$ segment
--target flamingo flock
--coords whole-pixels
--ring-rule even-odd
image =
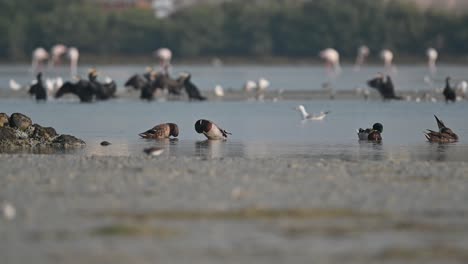
[[[70,65],[70,77],[74,78],[73,77],[77,75],[77,71],[79,56],[79,50],[75,47],[67,47],[62,44],[56,44],[51,48],[50,53],[45,49],[43,47],[39,47],[34,50],[32,54],[32,60],[31,71],[34,76],[39,72],[44,72],[47,64],[49,69],[55,71],[56,67],[62,64],[63,57],[68,57]]]
[[[63,45],[59,43],[51,47],[49,51],[42,47],[38,47],[32,52],[31,73],[35,76],[39,73],[49,72],[57,75],[57,69],[64,66],[65,62],[69,62],[69,70],[71,79],[79,78],[78,73],[78,63],[80,55],[79,51],[76,47]],[[190,77],[181,78],[172,81],[171,77],[173,52],[168,48],[162,47],[155,50],[152,54],[157,60],[159,70],[157,71],[158,77],[150,75],[155,74],[152,67],[144,74],[134,76],[129,79],[125,86],[133,86],[136,90],[155,82],[155,80],[164,80],[164,86],[170,92],[172,87],[180,88],[181,84],[179,83],[186,79],[190,82]],[[329,47],[320,51],[318,55],[324,62],[327,79],[321,86],[330,93],[330,98],[333,99],[335,95],[334,88],[334,83],[339,77],[342,71],[340,59],[340,53],[336,49]],[[381,94],[394,93],[393,84],[391,89],[383,86],[391,83],[390,76],[397,73],[394,61],[395,56],[392,50],[386,48],[378,52],[378,57],[383,63],[382,73],[378,80],[383,80],[370,87],[378,90]],[[253,99],[260,101],[264,100],[265,94],[270,85],[270,81],[264,77],[260,77],[256,80],[247,80],[243,86],[243,90],[248,93],[253,92]],[[437,69],[436,65],[439,54],[435,48],[430,47],[426,51],[428,75],[424,77],[424,81],[432,86]],[[362,45],[357,48],[353,71],[360,71],[372,53],[370,49],[367,45]],[[60,77],[51,78],[44,78],[43,84],[48,97],[52,97],[64,83],[63,79]],[[455,100],[465,99],[468,91],[468,82],[462,81],[457,84],[453,89],[459,96]],[[215,96],[219,98],[226,96],[224,89],[220,84],[216,84],[213,90]],[[196,98],[203,101],[204,97],[200,95],[196,87],[191,89],[191,83],[183,84],[189,87],[188,91],[193,92],[191,99]],[[369,96],[369,88],[357,87],[355,90],[357,94],[363,96],[366,100]],[[9,85],[12,90],[17,91],[25,87],[11,78]],[[148,98],[152,99],[153,89],[148,89]],[[32,81],[31,85],[36,85],[39,79],[37,78]],[[442,93],[443,89],[439,88],[435,88],[436,92]],[[281,96],[283,90],[279,90],[277,99]],[[454,101],[451,96],[447,101]],[[113,80],[106,80],[105,83],[109,83]],[[391,98],[399,98],[397,95]],[[389,99],[386,96],[382,98]]]

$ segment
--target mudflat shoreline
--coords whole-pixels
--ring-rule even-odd
[[[468,205],[468,162],[378,161],[347,162],[333,159],[314,162],[299,158],[262,159],[230,158],[204,160],[194,157],[150,157],[142,155],[127,157],[108,157],[65,155],[14,155],[0,154],[0,203],[3,207],[0,216],[0,253],[7,263],[104,263],[220,263],[283,263],[287,261],[306,263],[313,259],[318,263],[371,263],[386,261],[423,263],[463,263],[468,261]],[[14,217],[5,216],[5,203],[13,207],[16,213]]]
[[[331,99],[338,100],[365,100],[363,93],[355,90],[341,90],[332,92],[325,90],[270,90],[261,95],[261,100],[269,101],[286,100],[296,101],[319,100],[327,100]],[[246,92],[239,90],[226,89],[222,98],[215,95],[214,91],[210,91],[202,90],[202,95],[211,101],[234,101],[257,100],[259,96],[254,92]],[[406,100],[414,101],[419,99],[420,102],[428,101],[432,101],[432,97],[438,101],[445,100],[442,94],[431,93],[428,91],[403,91],[396,94],[401,96]],[[31,98],[31,96],[27,94],[27,91],[12,91],[5,89],[0,89],[0,99],[23,98]],[[132,100],[140,100],[139,95],[140,95],[139,91],[120,89],[117,93],[117,99]],[[156,95],[155,100],[187,100],[185,95],[179,97],[175,96]],[[370,92],[368,96],[368,100],[382,100],[381,96],[375,91],[369,88]],[[67,95],[63,98],[74,99],[78,100],[77,96]]]

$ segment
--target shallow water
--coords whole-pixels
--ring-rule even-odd
[[[143,155],[142,149],[151,146],[163,146],[166,150],[162,155],[177,156],[195,156],[205,158],[240,157],[257,158],[299,157],[317,160],[321,159],[360,160],[425,160],[448,161],[468,161],[468,125],[466,118],[468,103],[462,102],[456,104],[434,103],[364,101],[302,101],[258,102],[243,101],[239,102],[204,102],[200,103],[178,102],[155,102],[149,103],[123,99],[114,101],[89,104],[61,101],[39,103],[26,99],[0,99],[1,111],[8,113],[21,112],[31,117],[33,121],[42,125],[55,127],[59,133],[71,134],[83,139],[87,142],[86,148],[67,152],[79,155],[113,155],[118,156]],[[437,129],[433,113],[437,115],[460,136],[460,143],[440,145],[427,143],[422,132],[426,129]],[[233,134],[228,141],[208,141],[194,130],[194,123],[201,118],[210,119]],[[178,139],[160,141],[140,139],[138,133],[145,131],[155,125],[164,122],[173,122],[179,125],[180,133]],[[370,127],[375,122],[380,122],[384,124],[383,143],[358,142],[356,132],[357,127]],[[299,104],[304,104],[310,112],[331,111],[325,120],[302,122],[299,114],[292,109]],[[104,140],[112,142],[112,146],[102,147],[99,143]]]
[[[226,88],[240,89],[247,80],[256,80],[262,76],[270,81],[272,90],[322,90],[322,84],[331,79],[333,88],[337,90],[349,90],[365,86],[365,82],[380,72],[384,72],[384,68],[380,65],[372,65],[364,67],[358,71],[354,70],[352,65],[344,65],[338,77],[334,78],[330,77],[322,65],[292,65],[270,66],[228,66],[216,67],[208,65],[174,65],[172,72],[176,75],[181,72],[188,72],[192,74],[192,80],[198,85],[201,90],[211,90],[217,85],[221,85]],[[396,70],[391,73],[397,91],[423,91],[444,87],[444,78],[450,74],[454,83],[466,79],[467,66],[459,65],[440,64],[431,84],[424,81],[429,75],[426,65],[397,65]],[[144,72],[146,65],[114,65],[110,66],[82,65],[79,69],[79,75],[85,77],[89,68],[97,67],[101,76],[109,76],[113,78],[121,89],[131,75]],[[8,89],[8,80],[13,79],[25,86],[34,78],[30,70],[30,65],[0,65],[0,89]],[[65,80],[70,79],[68,67],[61,67],[56,69],[46,69],[44,73],[45,78],[61,76]]]

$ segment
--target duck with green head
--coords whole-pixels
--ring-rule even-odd
[[[357,132],[359,140],[377,141],[381,141],[382,139],[381,134],[383,131],[383,125],[380,123],[375,123],[372,128],[369,128],[365,129],[359,128]]]

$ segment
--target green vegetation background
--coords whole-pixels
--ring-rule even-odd
[[[451,13],[432,10],[423,11],[410,4],[369,0],[316,0],[300,3],[283,0],[257,1],[234,1],[218,5],[209,5],[197,6],[181,10],[166,19],[156,19],[151,10],[134,9],[122,11],[107,11],[84,0],[43,0],[39,1],[21,0],[0,0],[0,60],[19,60],[29,58],[33,49],[41,45],[48,49],[57,42],[78,47],[82,53],[94,55],[118,55],[133,56],[150,54],[156,48],[164,46],[172,49],[176,57],[183,58],[209,57],[216,56],[265,57],[286,56],[291,58],[316,57],[319,50],[328,47],[334,47],[345,57],[353,58],[359,45],[366,44],[374,51],[384,48],[389,48],[403,54],[422,54],[427,47],[432,46],[449,55],[455,56],[467,53],[468,35],[468,15]]]

